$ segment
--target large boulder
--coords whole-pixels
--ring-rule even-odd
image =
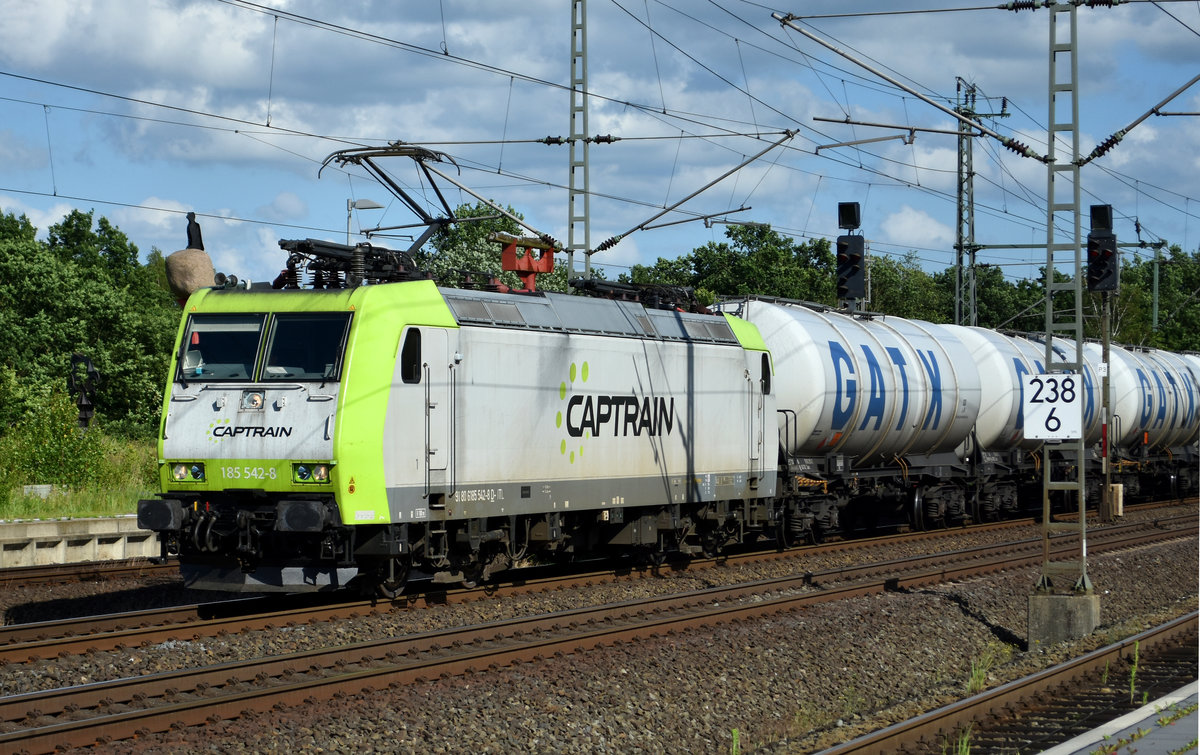
[[[189,248],[174,252],[166,257],[166,271],[168,283],[174,296],[181,301],[185,300],[197,289],[214,286],[215,269],[208,254],[201,249]]]

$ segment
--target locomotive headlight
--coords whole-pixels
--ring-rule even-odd
[[[329,473],[330,465],[323,463],[299,463],[293,465],[293,479],[295,482],[308,483],[325,483],[329,482]]]
[[[263,391],[255,390],[247,390],[242,392],[240,408],[245,411],[260,411],[264,408],[265,398]]]
[[[172,466],[171,474],[173,479],[177,482],[203,482],[205,479],[205,471],[204,464],[199,462],[192,463],[177,463]]]

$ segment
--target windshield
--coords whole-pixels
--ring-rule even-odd
[[[213,380],[251,380],[264,320],[264,315],[247,315],[195,315],[191,319],[180,361],[180,370],[184,379]]]
[[[337,381],[346,330],[350,318],[349,313],[308,313],[304,314],[281,314],[276,316],[268,345],[265,366],[261,380],[306,380]]]
[[[185,381],[262,381],[279,380],[338,382],[350,316],[349,312],[322,312],[318,313],[286,313],[269,316],[262,314],[195,315],[191,318],[180,355],[178,379]]]

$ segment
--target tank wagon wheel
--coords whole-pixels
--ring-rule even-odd
[[[655,545],[647,545],[639,547],[636,554],[635,559],[637,563],[655,570],[664,565],[667,561],[667,554],[661,542]]]
[[[914,530],[919,531],[926,531],[925,511],[924,509],[925,503],[922,488],[919,486],[914,488],[910,496],[911,502],[911,525]]]

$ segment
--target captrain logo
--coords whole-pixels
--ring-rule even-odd
[[[229,418],[210,423],[209,434],[210,442],[216,443],[223,438],[235,438],[239,437],[256,438],[267,438],[290,437],[293,427],[267,427],[232,425]]]
[[[594,394],[576,390],[576,379],[579,378],[580,387],[589,380],[589,365],[584,361],[580,367],[573,362],[570,367],[570,388],[565,380],[559,387],[560,400],[565,402],[565,408],[556,414],[556,427],[566,429],[568,437],[560,442],[560,453],[568,455],[571,463],[575,463],[576,455],[572,440],[569,447],[568,438],[661,436],[671,434],[676,421],[674,397],[668,399],[650,396]],[[577,453],[582,456],[584,446],[580,443]]]
[[[568,402],[557,412],[556,419],[556,427],[562,429],[570,412],[571,405],[578,396],[573,394],[568,401],[568,391],[574,389],[574,385],[578,376],[581,383],[586,383],[589,376],[589,365],[585,360],[581,367],[572,361],[569,370],[569,387],[567,380],[561,383],[559,389],[560,401]],[[572,447],[568,452],[568,438],[563,438],[560,443],[560,454],[568,456],[571,464],[575,463],[577,453],[574,445],[574,438],[580,437],[583,433],[576,435],[570,428],[568,423],[568,435],[572,440]],[[578,455],[582,456],[584,447],[581,442],[578,448]]]

